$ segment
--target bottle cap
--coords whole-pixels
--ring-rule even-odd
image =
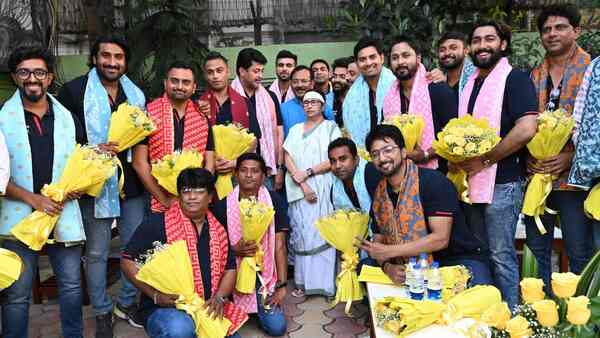
[[[437,261],[433,261],[431,265],[432,268],[439,268],[439,263]]]
[[[420,253],[419,258],[420,259],[427,259],[427,254],[425,253]]]
[[[416,257],[412,256],[414,257],[410,257],[409,259],[409,263],[413,263],[412,264],[416,263]]]
[[[418,263],[416,263],[413,267],[413,269],[419,269],[420,270],[421,269],[421,265]]]

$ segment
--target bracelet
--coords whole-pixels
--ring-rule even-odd
[[[424,160],[427,161],[429,159],[430,155],[427,149],[426,151],[425,149],[424,154]]]
[[[278,281],[275,286],[276,290],[277,289],[283,288],[287,286],[287,281],[283,281],[283,282]]]
[[[158,297],[158,293],[156,290],[153,294],[153,301],[155,305],[159,305],[157,303]]]
[[[215,300],[220,304],[224,304],[225,300],[225,298],[219,295],[215,295]]]

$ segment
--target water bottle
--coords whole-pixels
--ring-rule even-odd
[[[429,277],[427,287],[428,300],[438,301],[441,300],[442,281],[439,269],[439,265],[437,261],[433,261],[430,268],[429,273]]]
[[[415,264],[416,266],[416,257],[410,257],[407,266],[405,274],[405,286],[408,291],[413,281],[413,269]]]
[[[419,263],[416,263],[413,268],[413,279],[409,289],[411,299],[416,300],[422,300],[424,296],[425,291],[424,280],[423,272]]]
[[[427,288],[428,282],[429,263],[428,259],[428,255],[425,253],[421,253],[419,256],[419,261],[418,263],[420,264],[423,275],[424,281],[424,287]]]

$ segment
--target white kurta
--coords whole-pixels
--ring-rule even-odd
[[[333,178],[331,173],[316,175],[307,179],[307,183],[317,195],[317,202],[313,204],[306,201],[300,188],[292,179],[288,172],[286,176],[286,187],[289,205],[289,213],[291,230],[290,243],[290,250],[295,257],[295,282],[297,286],[304,289],[306,294],[319,294],[333,297],[335,293],[336,250],[328,245],[320,235],[314,224],[316,220],[333,212],[329,196]],[[341,133],[335,122],[325,120],[311,130],[304,132],[304,123],[298,124],[291,128],[283,146],[291,157],[297,169],[304,170],[328,160],[327,150],[329,143],[337,138],[341,137]]]

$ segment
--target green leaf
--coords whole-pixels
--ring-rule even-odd
[[[522,265],[521,278],[538,278],[538,266],[537,261],[534,255],[526,244],[523,248]]]
[[[576,292],[575,296],[586,295],[590,284],[595,272],[600,266],[600,250],[590,260],[582,272],[580,278]]]

